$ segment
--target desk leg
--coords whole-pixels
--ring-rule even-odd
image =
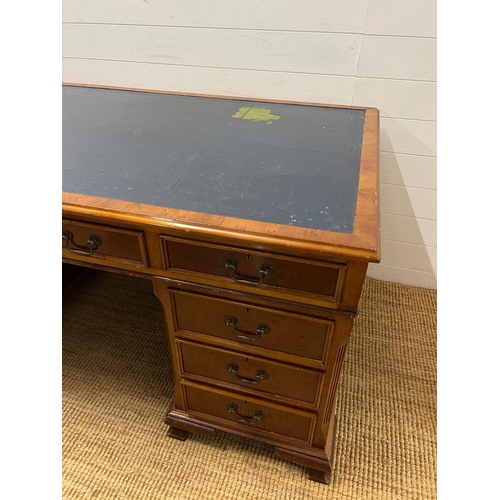
[[[276,453],[279,457],[304,467],[308,473],[308,476],[310,480],[324,484],[330,484],[333,466],[333,461],[335,445],[335,441],[337,422],[337,417],[333,415],[333,433],[329,448],[329,455],[330,459],[322,459],[314,457],[294,451],[276,447]]]
[[[165,423],[170,426],[167,434],[169,437],[183,441],[185,441],[190,433],[205,435],[211,435],[215,432],[213,428],[209,427],[187,420],[175,417],[175,409],[171,408],[165,417]]]
[[[310,480],[324,484],[330,485],[332,469],[332,465],[327,460],[323,460],[293,451],[279,448],[276,448],[276,453],[279,457],[304,467],[308,474]]]
[[[188,431],[174,427],[170,426],[167,432],[167,436],[181,441],[185,441],[190,434]]]
[[[329,485],[331,480],[331,472],[329,472],[308,468],[306,468],[310,480],[324,484]]]

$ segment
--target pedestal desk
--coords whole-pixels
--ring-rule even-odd
[[[344,359],[368,264],[380,260],[378,181],[379,115],[376,109],[206,96],[200,96],[64,85],[63,90],[63,207],[62,261],[151,279],[155,293],[162,304],[175,376],[175,394],[165,417],[170,437],[184,440],[191,433],[211,434],[217,429],[275,445],[279,456],[306,467],[312,480],[329,483],[332,468],[336,426],[336,398]]]

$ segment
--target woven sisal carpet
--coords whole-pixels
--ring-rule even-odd
[[[338,404],[339,422],[334,474],[329,487],[309,481],[303,468],[279,459],[271,446],[221,433],[211,437],[193,436],[183,443],[167,437],[163,418],[173,394],[172,375],[160,306],[154,295],[149,281],[89,270],[63,293],[63,499],[226,499],[230,500],[341,499],[436,499],[436,292],[370,280],[366,282],[360,311],[348,350]]]

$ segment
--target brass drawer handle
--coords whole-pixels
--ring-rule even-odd
[[[80,247],[73,242],[73,234],[68,231],[63,229],[62,232],[62,238],[65,243],[65,248],[71,252],[78,255],[91,256],[95,250],[101,246],[102,242],[101,238],[97,235],[93,234],[90,235],[87,244],[88,250],[84,250],[83,247]],[[70,248],[70,243],[74,245],[77,248]]]
[[[262,323],[258,324],[257,328],[255,332],[248,332],[236,329],[236,325],[238,321],[237,318],[230,316],[224,316],[224,323],[232,328],[231,333],[236,337],[241,339],[254,341],[259,340],[261,334],[268,334],[272,329],[266,324]]]
[[[222,260],[222,264],[225,270],[230,270],[229,277],[234,281],[238,283],[254,285],[262,285],[264,278],[268,277],[274,274],[274,269],[271,265],[263,264],[260,268],[258,274],[259,277],[254,279],[248,279],[236,276],[236,261],[229,257],[227,257]]]
[[[239,367],[237,364],[231,363],[226,366],[227,370],[235,375],[235,376],[239,381],[252,384],[256,384],[261,381],[269,378],[269,375],[263,370],[258,370],[256,374],[256,379],[249,379],[241,376],[237,374]]]
[[[234,419],[241,423],[248,425],[255,425],[256,422],[265,418],[265,414],[260,411],[255,411],[254,416],[252,417],[247,417],[242,415],[238,413],[238,406],[233,404],[227,404],[227,410],[231,413],[239,417]]]

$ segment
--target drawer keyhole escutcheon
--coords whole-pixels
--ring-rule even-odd
[[[238,413],[238,406],[234,404],[228,404],[226,408],[228,411],[236,416],[236,421],[248,425],[255,425],[256,422],[265,418],[265,414],[260,411],[255,411],[253,417],[249,417],[242,415]]]
[[[275,270],[271,265],[265,264],[261,265],[258,274],[258,278],[253,279],[245,278],[241,277],[236,274],[236,269],[237,263],[233,258],[227,257],[222,260],[222,264],[225,270],[230,270],[229,277],[237,283],[247,284],[254,285],[259,285],[263,284],[263,280],[267,277],[269,277],[274,274]]]
[[[78,255],[89,256],[102,245],[102,241],[100,237],[94,234],[90,234],[86,244],[88,249],[87,250],[82,247],[75,244],[73,240],[73,234],[68,231],[63,229],[62,232],[62,238],[65,243],[65,248],[71,252]],[[73,244],[76,248],[72,248],[68,245]]]
[[[259,340],[261,335],[270,333],[271,329],[267,324],[262,323],[258,324],[257,328],[255,332],[250,332],[237,329],[236,326],[238,319],[234,317],[230,316],[225,316],[224,321],[225,325],[231,327],[231,332],[235,337],[246,340],[255,341]]]
[[[234,374],[237,379],[241,382],[252,384],[256,384],[261,381],[269,378],[269,375],[263,370],[257,370],[255,379],[249,379],[241,376],[237,374],[239,367],[237,364],[231,363],[226,366],[226,368],[229,372]]]

